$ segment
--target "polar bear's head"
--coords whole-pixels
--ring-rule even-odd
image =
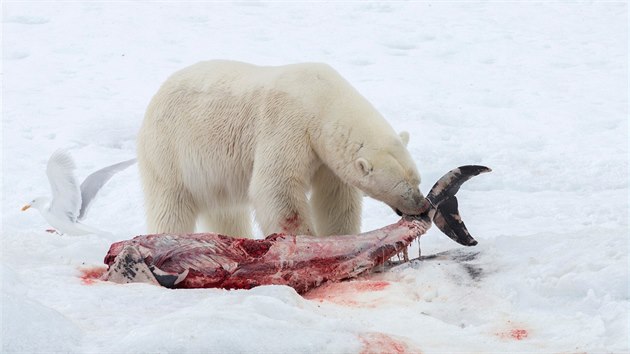
[[[400,138],[382,142],[378,148],[364,148],[354,162],[354,167],[358,178],[356,182],[357,186],[370,197],[382,201],[387,204],[399,214],[416,215],[426,210],[427,202],[419,189],[420,181],[420,176],[412,159],[405,146],[408,139],[408,134],[402,132]]]

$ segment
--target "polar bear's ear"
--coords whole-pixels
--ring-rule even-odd
[[[358,158],[355,162],[355,166],[357,169],[362,175],[362,176],[366,176],[370,174],[373,170],[372,166],[369,161],[364,158]]]
[[[410,137],[408,132],[407,131],[403,131],[399,133],[399,135],[402,141],[404,146],[406,147],[408,146],[409,138]]]

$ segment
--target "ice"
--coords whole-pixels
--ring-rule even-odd
[[[400,2],[386,3],[186,2],[135,3],[131,2],[9,2],[3,5],[2,196],[2,352],[140,353],[159,352],[365,352],[479,352],[606,352],[629,352],[628,163],[628,8],[625,2]],[[494,171],[469,181],[458,194],[461,214],[480,245],[464,249],[433,228],[420,240],[423,256],[449,250],[451,255],[479,253],[469,260],[446,258],[409,263],[353,282],[324,286],[317,294],[303,298],[287,287],[269,286],[246,291],[200,290],[170,290],[144,284],[121,285],[81,280],[82,272],[100,266],[110,244],[145,232],[142,192],[136,166],[117,174],[100,192],[90,212],[90,225],[113,232],[113,236],[62,237],[43,232],[48,227],[38,214],[18,210],[35,196],[51,194],[44,170],[49,157],[57,148],[69,148],[78,166],[79,181],[96,169],[135,157],[135,138],[150,97],[173,71],[206,59],[235,59],[268,66],[316,60],[332,65],[383,114],[397,131],[410,131],[409,149],[421,172],[425,193],[444,172],[463,164],[482,164]],[[365,198],[362,230],[376,229],[399,219],[385,204]],[[419,254],[415,245],[409,255]]]

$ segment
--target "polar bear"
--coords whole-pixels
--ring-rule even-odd
[[[399,136],[374,107],[330,66],[318,63],[304,63],[272,67],[266,67],[231,61],[205,61],[180,70],[169,77],[151,100],[138,136],[138,161],[144,193],[148,230],[152,233],[193,233],[198,220],[209,231],[232,236],[253,237],[249,209],[253,206],[256,220],[265,235],[280,233],[308,235],[356,234],[360,232],[363,193],[387,204],[400,214],[419,214],[426,203],[419,189],[420,176],[403,140],[409,136]]]

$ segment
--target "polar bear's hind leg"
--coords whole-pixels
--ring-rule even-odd
[[[197,216],[197,208],[194,203],[192,196],[188,191],[183,188],[163,188],[153,185],[157,190],[153,192],[145,192],[145,200],[147,223],[147,228],[150,233],[191,233],[195,231],[195,224]]]
[[[240,207],[224,208],[202,213],[200,219],[202,225],[205,231],[207,231],[235,237],[250,238],[252,237],[252,230],[250,210],[247,206]]]

